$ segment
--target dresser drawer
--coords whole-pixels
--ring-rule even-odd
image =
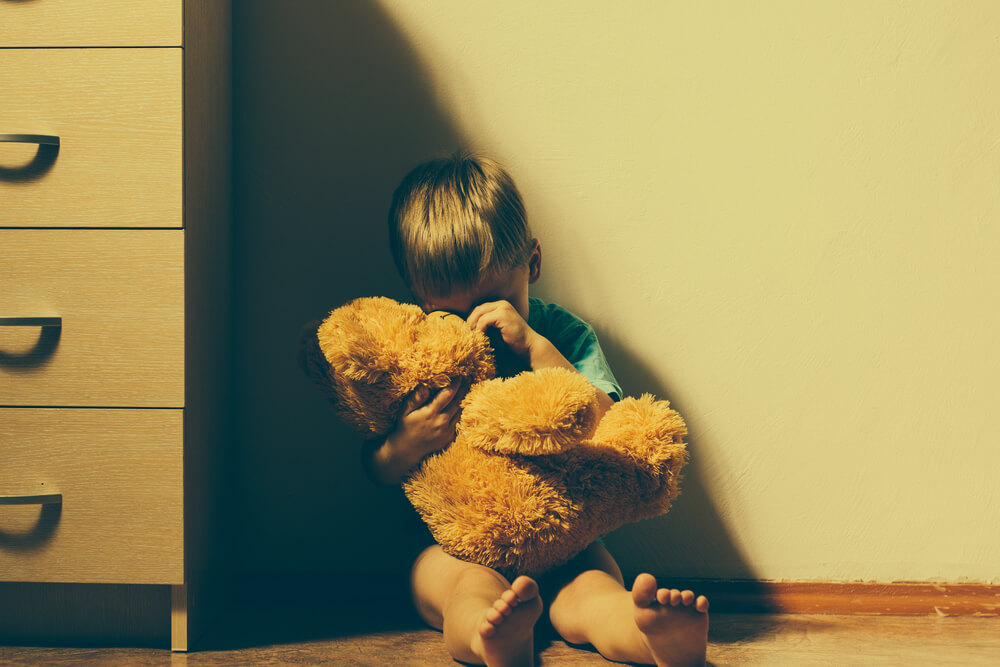
[[[183,584],[183,467],[182,462],[183,410],[0,408],[0,581]],[[61,502],[49,504],[7,504],[14,501],[29,503],[46,494],[61,494]]]
[[[88,230],[0,229],[0,405],[26,406],[179,407],[184,406],[184,230]],[[61,318],[57,326],[41,326],[35,321],[14,318]]]
[[[180,46],[183,26],[183,0],[1,0],[0,5],[0,47],[105,46]]]
[[[179,227],[183,225],[182,49],[0,49],[0,227]],[[0,7],[11,4],[0,0]]]

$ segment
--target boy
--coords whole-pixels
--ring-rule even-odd
[[[398,270],[424,311],[445,310],[462,315],[473,329],[494,334],[531,369],[559,366],[582,373],[596,388],[602,415],[622,395],[590,326],[558,306],[528,297],[528,286],[540,277],[541,248],[528,227],[522,200],[512,179],[498,163],[486,158],[459,154],[420,165],[407,175],[395,192],[389,215],[390,246]],[[593,645],[604,657],[615,661],[665,665],[703,664],[705,658],[708,622],[708,600],[691,592],[658,588],[651,574],[639,574],[630,592],[625,589],[620,569],[599,540],[570,562],[537,582],[523,575],[510,582],[492,569],[455,559],[435,544],[420,553],[411,570],[411,588],[417,610],[428,624],[443,631],[447,649],[456,660],[485,665],[531,665],[533,661],[533,628],[543,609],[539,585],[544,589],[551,625],[568,643]],[[369,468],[380,483],[399,484],[424,457],[451,444],[467,385],[456,382],[432,396],[421,388],[408,399],[393,431],[374,445]]]

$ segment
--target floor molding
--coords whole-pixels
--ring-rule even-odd
[[[727,613],[770,613],[913,616],[926,615],[951,616],[1000,616],[1000,585],[961,583],[944,584],[917,582],[870,583],[858,582],[778,582],[751,580],[696,579],[679,581],[664,577],[659,580],[673,588],[688,588],[708,597],[713,611]]]
[[[783,582],[749,579],[687,579],[658,575],[659,585],[692,590],[709,598],[713,613],[810,614],[912,616],[937,616],[1000,617],[1000,585],[973,583],[894,582],[890,583],[804,581],[800,582]],[[247,574],[238,590],[253,592],[247,601],[327,600],[331,596],[361,600],[373,597],[399,600],[399,604],[409,605],[409,579],[402,573],[385,573],[375,576],[370,573],[337,574],[327,573]]]

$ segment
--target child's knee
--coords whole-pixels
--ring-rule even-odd
[[[465,567],[462,567],[457,576],[455,589],[456,593],[466,594],[464,593],[486,595],[498,594],[510,587],[510,582],[502,575],[493,569],[473,563],[464,563]]]
[[[511,585],[502,575],[489,568],[457,559],[443,551],[440,546],[434,545],[421,552],[412,566],[410,579],[412,596],[418,612],[429,625],[441,630],[445,608],[456,600],[480,598],[499,595]]]

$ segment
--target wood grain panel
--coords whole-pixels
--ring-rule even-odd
[[[183,224],[182,113],[182,49],[162,49],[0,49],[0,133],[47,134],[60,136],[60,147],[0,142],[0,227],[74,226],[103,227],[178,227]]]
[[[0,405],[20,406],[184,407],[184,230],[90,230],[0,229],[0,247],[4,253],[0,268],[0,317],[61,316],[62,329],[0,326]]]
[[[0,5],[0,47],[125,46],[180,46],[182,33],[182,0],[1,0]]]
[[[0,468],[0,494],[62,493],[62,504],[41,506],[0,506],[0,580],[30,582],[183,584],[183,410],[151,410],[2,408],[0,412],[0,449],[3,453],[3,464]]]

